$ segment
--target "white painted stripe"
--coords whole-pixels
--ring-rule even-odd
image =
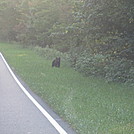
[[[15,80],[19,86],[22,90],[27,96],[34,104],[41,112],[49,121],[55,128],[60,134],[67,134],[67,132],[55,121],[43,107],[33,98],[30,94],[23,86],[17,78],[9,66],[4,57],[1,52],[0,55],[2,58],[4,62],[12,76]]]

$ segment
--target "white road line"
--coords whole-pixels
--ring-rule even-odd
[[[22,90],[27,96],[34,104],[41,112],[49,121],[55,128],[59,133],[60,134],[67,134],[67,132],[55,121],[43,107],[35,100],[23,86],[17,78],[9,66],[4,57],[1,52],[0,55],[2,58],[5,64],[12,76],[15,80],[16,82]]]

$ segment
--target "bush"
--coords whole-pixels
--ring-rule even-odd
[[[34,51],[38,53],[38,54],[42,56],[46,59],[51,60],[55,59],[55,57],[61,57],[61,58],[64,63],[68,63],[66,65],[70,62],[73,68],[86,76],[97,76],[105,78],[108,82],[114,82],[131,83],[133,86],[134,80],[134,65],[133,61],[122,58],[112,57],[109,55],[95,54],[91,54],[90,51],[81,51],[82,47],[81,50],[79,47],[77,51],[71,51],[69,54],[60,52],[55,49],[50,48],[47,46],[46,48],[42,48],[38,46],[36,46],[35,48],[34,46]]]
[[[122,58],[112,57],[109,55],[96,54],[96,55],[90,53],[90,51],[84,51],[80,53],[75,52],[70,54],[70,58],[71,64],[75,69],[86,76],[92,76],[90,75],[97,76],[101,77],[100,76],[104,78],[109,82],[116,82],[129,83],[133,84],[134,82],[134,65],[133,61]]]
[[[33,48],[35,52],[36,52],[40,55],[44,57],[45,59],[52,60],[56,58],[54,57],[61,57],[62,61],[67,61],[68,57],[68,54],[60,52],[55,49],[50,48],[47,46],[44,48],[42,48],[38,46],[37,46]]]
[[[133,86],[134,84],[134,67],[131,67],[128,74],[128,78],[126,82],[127,83],[132,83]]]
[[[107,58],[107,57],[100,54],[95,55],[91,54],[89,54],[89,53],[85,51],[84,53],[80,54],[76,61],[75,68],[77,70],[80,72],[81,72],[85,75],[88,76],[92,75],[97,76],[105,76],[105,71],[104,69]]]
[[[112,81],[127,83],[133,83],[134,81],[134,71],[133,62],[125,59],[114,59],[110,61],[109,64],[108,63],[105,67],[106,75],[105,77],[109,82]]]

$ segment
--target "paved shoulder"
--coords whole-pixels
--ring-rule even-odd
[[[4,62],[1,56],[0,57],[0,133],[3,134],[60,134],[67,134],[67,133],[62,127],[58,126],[60,128],[55,128],[54,124],[50,121],[54,119],[47,113],[44,114],[48,114],[49,118],[51,118],[53,119],[48,120],[48,117],[45,117],[44,115],[33,103],[24,93],[16,82],[11,75]],[[57,123],[56,126],[58,123],[54,120],[54,123]],[[71,134],[71,131],[69,131],[69,133]]]

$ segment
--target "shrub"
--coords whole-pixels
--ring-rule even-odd
[[[56,51],[58,50],[50,48],[47,46],[44,48],[38,47],[40,46],[37,46],[33,48],[35,52],[36,52],[40,55],[44,57],[45,59],[52,60],[56,58],[54,57],[61,57],[62,62],[63,61],[67,61],[68,57],[68,54],[60,52],[61,51]]]
[[[95,55],[91,54],[90,54],[85,51],[85,52],[80,55],[79,56],[76,62],[75,69],[79,71],[80,72],[81,72],[87,76],[91,75],[100,76],[105,76],[105,71],[104,69],[107,57],[100,54]]]
[[[106,77],[107,81],[113,81],[126,83],[131,82],[131,83],[134,82],[134,71],[133,62],[125,59],[114,59],[110,61],[109,64],[108,63],[105,67],[106,73],[105,79]]]
[[[82,48],[78,48],[77,51],[73,51],[73,48],[72,50],[69,54],[60,52],[55,49],[49,48],[48,46],[44,48],[42,48],[38,46],[36,46],[35,48],[34,46],[34,51],[38,53],[38,54],[42,56],[46,59],[51,60],[55,59],[55,57],[61,57],[61,58],[64,63],[68,63],[66,64],[67,66],[70,61],[70,64],[73,68],[86,76],[91,76],[91,75],[105,78],[108,82],[114,82],[131,83],[133,86],[134,80],[134,65],[133,61],[122,58],[112,57],[109,55],[95,54],[91,54],[90,51],[82,51],[81,52]]]
[[[109,55],[95,54],[95,55],[90,53],[90,51],[84,51],[79,53],[77,52],[71,53],[70,56],[71,65],[78,71],[86,76],[92,76],[90,75],[97,76],[101,77],[100,76],[104,78],[109,82],[116,82],[129,83],[133,84],[134,82],[134,65],[133,61],[122,58],[112,57]]]

